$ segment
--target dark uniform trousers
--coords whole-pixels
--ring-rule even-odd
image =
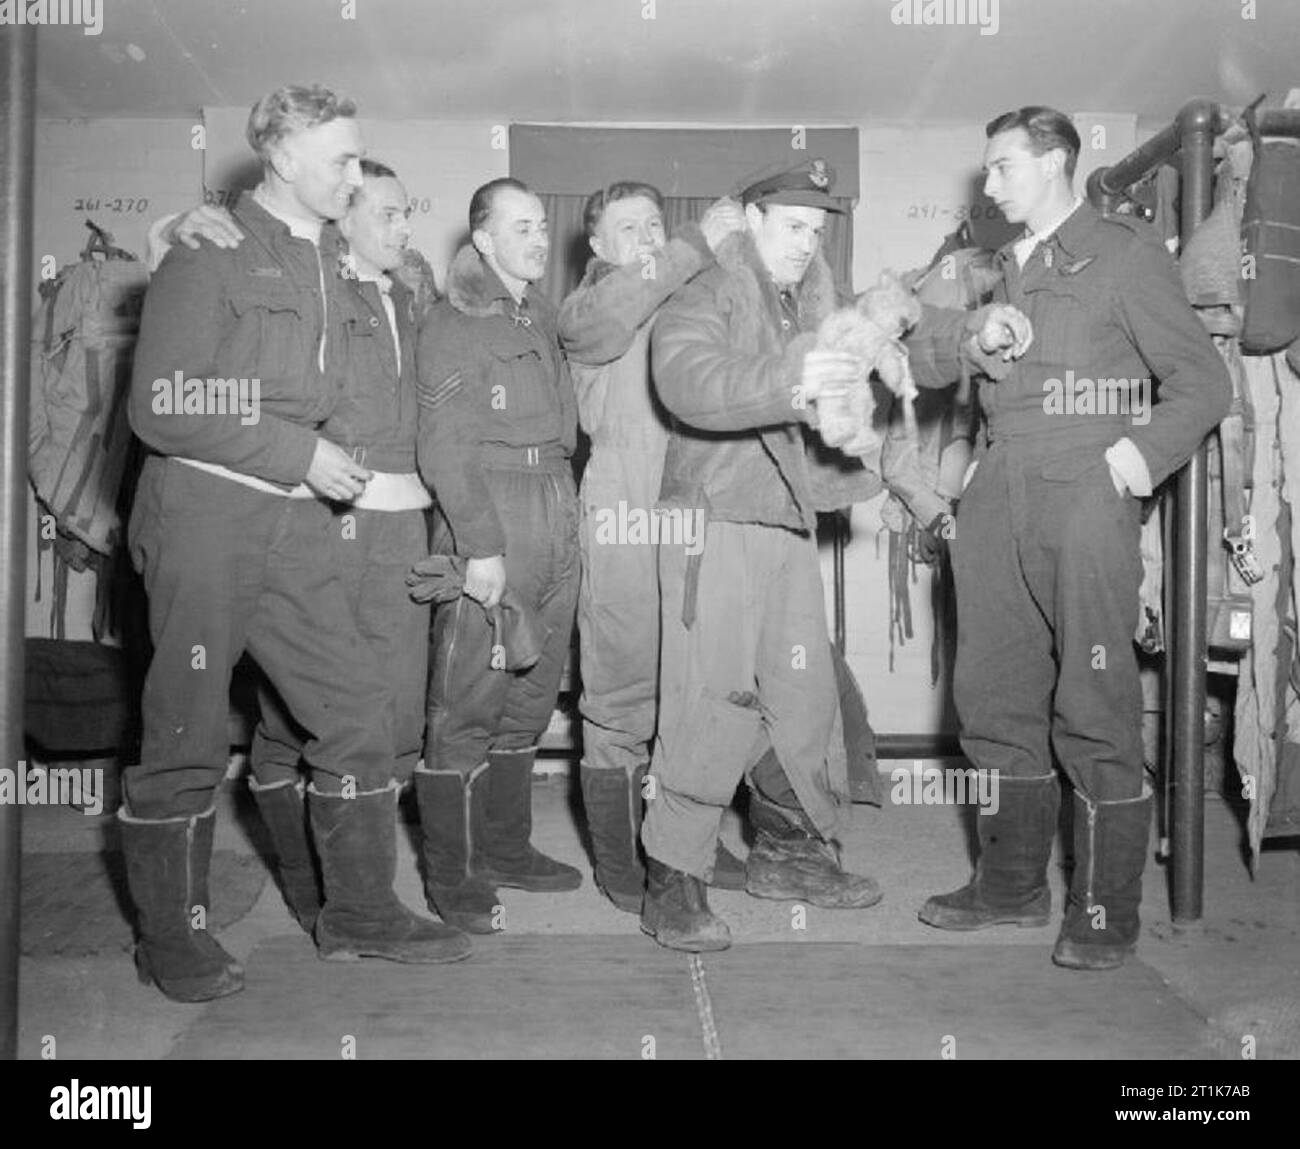
[[[1078,424],[1056,432],[1041,422],[1034,429],[995,441],[979,465],[960,503],[953,554],[959,625],[954,687],[965,753],[978,768],[1019,778],[1049,774],[1053,752],[1079,792],[1094,802],[1132,799],[1142,794],[1141,695],[1133,640],[1138,610],[1140,501],[1116,492],[1103,451],[1118,437],[1114,427],[1103,424],[1084,434]]]
[[[136,818],[156,819],[199,814],[208,809],[229,760],[229,688],[233,667],[246,650],[259,663],[305,735],[302,753],[318,789],[331,793],[376,790],[389,784],[393,769],[393,741],[387,707],[387,689],[373,652],[354,624],[352,608],[334,560],[331,533],[337,524],[330,507],[315,499],[293,499],[263,492],[160,456],[151,456],[142,473],[129,528],[129,548],[148,595],[150,630],[155,650],[144,684],[142,762],[126,771],[129,806]]]
[[[429,705],[425,755],[427,768],[468,775],[485,761],[489,751],[521,750],[535,745],[549,724],[571,642],[579,583],[578,503],[571,465],[558,447],[483,448],[484,476],[506,538],[506,582],[530,613],[542,646],[541,658],[531,669],[519,673],[504,670],[487,615],[478,603],[464,595],[436,610],[432,631]],[[435,511],[432,545],[433,553],[455,553],[450,529],[443,515]]]
[[[391,511],[337,507],[328,532],[328,562],[337,572],[363,639],[369,645],[385,681],[389,697],[388,709],[396,756],[396,777],[403,783],[411,777],[423,748],[429,649],[429,606],[412,601],[405,579],[412,566],[428,554],[428,518],[425,510]],[[298,780],[303,736],[268,682],[259,688],[262,717],[255,731],[250,759],[254,776],[262,787]]]

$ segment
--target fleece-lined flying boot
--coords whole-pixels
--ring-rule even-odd
[[[494,885],[518,888],[531,892],[558,892],[574,890],[581,886],[582,876],[578,869],[551,858],[537,850],[531,845],[532,819],[532,770],[537,747],[511,751],[489,752],[488,793],[485,815],[485,829],[474,865],[476,874]]]
[[[642,819],[642,799],[641,786],[647,767],[643,764],[630,774],[622,768],[592,768],[584,762],[580,767],[582,793],[595,859],[595,880],[598,887],[617,908],[628,913],[640,913],[645,889],[645,870],[641,860],[639,836]]]
[[[393,889],[396,866],[396,803],[399,786],[394,782],[380,790],[357,792],[352,798],[309,788],[311,820],[322,868],[325,902],[314,928],[319,955],[323,960],[348,961],[370,956],[403,963],[440,963],[460,960],[470,955],[470,939],[458,929],[416,916],[401,903]]]
[[[473,871],[471,862],[477,842],[482,834],[487,785],[487,763],[483,763],[467,777],[456,771],[442,771],[416,767],[414,782],[420,814],[425,870],[425,891],[429,907],[450,925],[477,934],[493,934],[502,920],[496,887]]]
[[[311,936],[322,902],[321,888],[317,865],[309,837],[304,799],[305,782],[289,779],[263,784],[250,776],[248,783],[269,834],[277,859],[278,878],[282,894],[292,914],[306,933]]]
[[[967,931],[1005,924],[1037,928],[1050,923],[1051,895],[1046,877],[1059,809],[1060,789],[1054,772],[1042,776],[1016,779],[999,775],[997,812],[979,812],[975,819],[980,851],[974,876],[966,885],[952,893],[930,897],[918,914],[921,921],[940,929]]]
[[[1137,798],[1119,801],[1093,801],[1076,792],[1074,812],[1075,864],[1064,921],[1051,958],[1057,965],[1072,969],[1099,970],[1118,968],[1135,948],[1140,929],[1139,910],[1151,819],[1151,793],[1147,791]]]
[[[206,918],[210,909],[208,879],[215,823],[215,806],[197,815],[151,820],[132,816],[125,805],[117,811],[130,891],[138,913],[140,935],[135,956],[141,982],[154,982],[167,997],[180,1002],[203,1002],[238,992],[244,985],[243,967],[206,931]]]

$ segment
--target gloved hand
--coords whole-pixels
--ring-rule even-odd
[[[500,602],[492,607],[477,603],[484,611],[493,630],[493,644],[500,647],[504,656],[502,669],[513,672],[527,670],[539,660],[542,647],[534,620],[512,589],[507,588]],[[430,555],[416,563],[406,577],[410,597],[417,603],[434,603],[440,605],[453,602],[463,594],[467,561],[462,556]]]
[[[460,596],[463,590],[465,569],[465,559],[447,555],[431,555],[416,563],[406,577],[406,583],[410,588],[410,596],[415,602],[423,604],[431,602],[439,604],[453,601]]]
[[[940,512],[924,529],[918,526],[915,536],[915,560],[927,566],[935,565],[947,553],[947,543],[953,532],[954,520],[950,512]]]

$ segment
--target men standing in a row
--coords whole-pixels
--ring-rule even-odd
[[[1053,754],[1074,786],[1074,871],[1053,961],[1069,968],[1099,969],[1119,966],[1135,944],[1152,805],[1143,772],[1139,677],[1133,641],[1140,579],[1139,500],[1184,463],[1229,408],[1232,384],[1212,343],[1188,302],[1168,254],[1144,225],[1125,217],[1105,218],[1073,193],[1071,182],[1081,140],[1067,116],[1043,106],[1000,115],[987,126],[985,190],[1011,222],[1025,224],[1025,235],[996,253],[1003,276],[997,296],[1025,310],[1033,324],[1034,346],[1002,380],[981,390],[988,444],[960,504],[953,555],[959,622],[954,690],[965,752],[976,767],[999,778],[1000,806],[976,818],[981,850],[973,880],[956,892],[929,898],[919,917],[939,929],[971,930],[999,924],[1047,925],[1051,908],[1046,873],[1060,799]]]
[[[791,863],[813,873],[840,872],[832,836],[849,799],[844,750],[835,732],[839,710],[815,535],[816,513],[868,498],[880,489],[880,478],[854,461],[845,475],[810,452],[803,433],[820,400],[855,384],[867,367],[854,356],[814,349],[816,328],[841,301],[819,248],[826,212],[841,210],[829,194],[835,173],[823,160],[812,160],[756,182],[743,193],[747,228],[720,245],[717,263],[679,290],[660,313],[651,339],[657,393],[677,421],[667,449],[661,504],[704,519],[702,555],[679,545],[660,545],[662,624],[659,731],[652,771],[658,786],[642,827],[649,874],[641,927],[665,946],[695,951],[726,948],[729,929],[709,911],[705,889],[721,816],[743,774],[769,744],[783,769],[750,776],[750,815],[757,837],[748,865]],[[959,375],[957,356],[968,318],[955,312],[930,316],[910,342],[917,382],[940,387]],[[863,877],[841,905],[870,905],[881,897],[875,882]]]
[[[464,594],[435,611],[425,763],[414,775],[425,838],[426,893],[444,920],[475,932],[492,933],[497,919],[497,885],[536,891],[571,891],[582,883],[579,871],[539,853],[531,844],[531,780],[536,749],[555,705],[572,631],[579,576],[577,500],[570,459],[576,444],[576,410],[570,377],[558,343],[554,307],[529,287],[543,276],[550,247],[541,201],[518,181],[498,178],[475,191],[468,213],[472,242],[458,253],[448,271],[445,297],[431,312],[420,334],[418,357],[420,404],[419,467],[437,497],[433,551],[466,559]],[[542,637],[541,657],[528,671],[509,671],[488,617],[508,587],[514,593]]]
[[[263,180],[231,213],[249,239],[233,249],[177,247],[162,261],[146,298],[129,407],[132,426],[153,452],[144,464],[130,524],[130,550],[147,590],[154,654],[144,688],[142,762],[126,771],[126,804],[119,813],[129,884],[140,916],[139,972],[177,1000],[207,1000],[242,988],[242,968],[205,930],[216,791],[226,767],[228,695],[232,667],[246,649],[258,661],[304,735],[303,756],[312,772],[310,812],[323,873],[325,903],[314,925],[320,956],[344,961],[366,955],[417,962],[454,960],[467,954],[466,938],[406,911],[391,888],[395,872],[394,757],[383,672],[359,632],[348,596],[326,549],[334,512],[325,500],[348,501],[361,493],[372,473],[318,432],[345,388],[339,317],[347,306],[331,222],[343,216],[362,179],[359,162],[363,148],[352,105],[322,88],[282,88],[259,102],[249,117],[248,140],[263,162]],[[255,418],[216,400],[214,380],[258,380]],[[161,401],[175,378],[186,382],[186,403],[178,408]]]

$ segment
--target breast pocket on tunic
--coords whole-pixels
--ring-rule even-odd
[[[1097,307],[1093,293],[1058,279],[1025,292],[1025,298],[1033,329],[1033,347],[1031,354],[1043,363],[1058,368],[1061,372],[1072,369],[1077,377],[1089,374],[1089,363],[1096,346]]]
[[[379,334],[381,321],[377,317],[349,316],[344,320],[344,330],[348,338],[362,341],[359,350],[363,353],[369,353],[373,348],[373,342]]]
[[[341,326],[345,347],[344,366],[339,379],[340,395],[332,414],[333,418],[343,417],[346,421],[350,441],[363,441],[373,433],[382,416],[385,404],[392,402],[389,396],[379,390],[390,372],[380,360],[380,330],[378,317],[347,316]]]
[[[232,294],[229,303],[237,321],[229,349],[234,360],[255,363],[264,387],[284,378],[301,376],[309,365],[314,366],[315,347],[310,342],[315,325],[301,295],[295,292],[248,288]]]
[[[1034,328],[1034,353],[1045,363],[1058,365],[1062,370],[1073,369],[1076,376],[1086,376],[1096,355],[1110,307],[1110,294],[1104,271],[1096,260],[1086,258],[1061,263],[1065,257],[1056,252],[1057,267],[1024,290],[1024,300]]]
[[[503,414],[508,422],[515,425],[521,420],[532,421],[546,416],[556,403],[553,390],[546,382],[544,364],[539,350],[523,337],[502,334],[490,336],[483,344],[489,357],[488,400],[492,412]]]

